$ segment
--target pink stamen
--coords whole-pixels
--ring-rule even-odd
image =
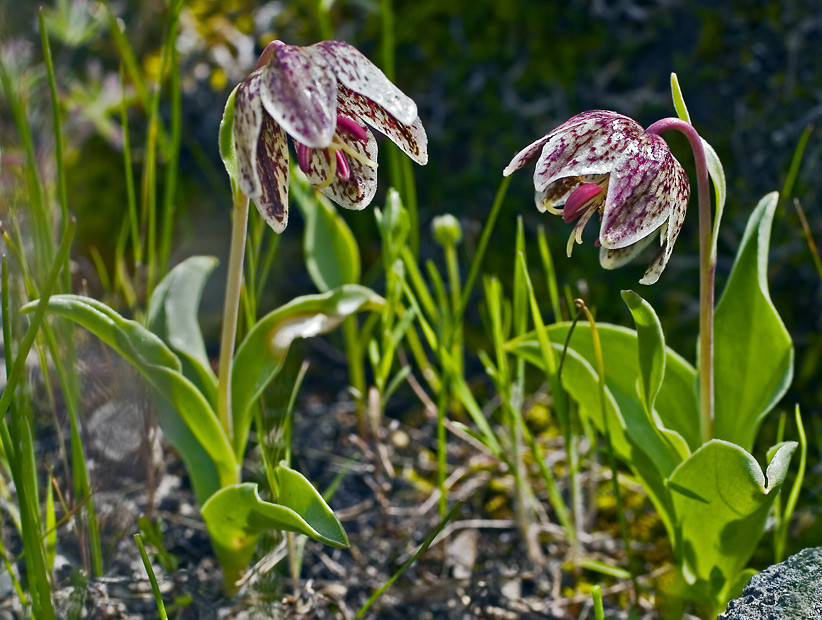
[[[362,142],[366,142],[368,138],[367,130],[353,120],[340,115],[337,115],[337,129],[346,131],[354,136],[358,140]]]
[[[563,221],[569,223],[581,216],[587,208],[589,201],[602,192],[602,188],[599,184],[589,183],[580,186],[574,190],[568,198],[563,208]]]
[[[303,173],[308,174],[311,169],[311,161],[312,149],[302,144],[297,144],[297,155],[299,167]]]
[[[336,149],[335,153],[337,164],[336,174],[339,179],[344,182],[349,180],[350,176],[350,167],[346,157],[344,153]]]

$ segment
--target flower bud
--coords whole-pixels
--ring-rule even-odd
[[[440,216],[435,217],[432,222],[432,232],[437,243],[444,247],[453,247],[459,244],[462,239],[462,227],[457,218],[449,214],[445,214]]]

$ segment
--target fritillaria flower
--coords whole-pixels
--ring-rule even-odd
[[[581,243],[583,229],[595,212],[601,216],[601,222],[597,244],[600,248],[600,264],[607,269],[613,269],[630,261],[654,240],[658,230],[661,248],[640,282],[647,285],[656,282],[667,263],[684,220],[690,191],[688,177],[661,137],[647,132],[632,119],[611,111],[595,110],[576,115],[517,154],[504,170],[505,177],[521,168],[542,148],[534,174],[535,198],[538,209],[562,216],[566,223],[576,222],[566,247],[569,258],[574,244]]]
[[[239,187],[256,205],[261,214],[277,233],[287,226],[289,157],[286,134],[291,137],[299,166],[314,187],[342,206],[351,209],[362,209],[372,201],[377,185],[377,142],[366,124],[386,135],[417,163],[427,163],[427,139],[413,100],[406,96],[375,66],[351,45],[338,41],[325,41],[307,47],[291,46],[275,40],[266,47],[255,70],[239,85],[235,100],[234,139],[237,158]]]

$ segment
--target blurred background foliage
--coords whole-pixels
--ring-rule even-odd
[[[396,43],[396,83],[416,100],[429,136],[430,165],[416,169],[424,257],[440,256],[427,230],[432,217],[448,211],[461,219],[466,235],[465,250],[471,252],[507,162],[515,152],[572,115],[593,108],[614,109],[645,124],[673,114],[669,88],[670,72],[678,73],[695,126],[716,149],[725,165],[729,195],[720,247],[719,291],[750,211],[764,193],[781,189],[802,131],[822,118],[822,2],[818,0],[687,2],[683,0],[499,1],[491,0],[396,0],[393,5]],[[183,91],[183,135],[173,261],[197,253],[226,254],[230,194],[217,152],[217,128],[229,90],[251,70],[263,46],[275,37],[299,45],[330,37],[350,41],[379,64],[383,29],[380,0],[298,0],[249,3],[242,0],[189,0],[184,3],[177,44]],[[74,254],[93,286],[93,270],[86,259],[93,246],[110,261],[125,207],[119,69],[121,60],[112,41],[104,5],[96,0],[51,0],[47,15],[66,123],[70,208],[80,222]],[[617,292],[631,287],[650,299],[662,318],[671,344],[680,351],[693,351],[697,320],[697,250],[695,212],[689,218],[670,264],[658,285],[648,288],[636,284],[646,267],[641,262],[613,273],[599,270],[592,226],[571,261],[561,255],[570,227],[535,210],[527,171],[514,179],[485,269],[506,276],[511,270],[516,215],[522,215],[532,239],[540,222],[547,228],[560,279],[595,308],[599,319],[629,324],[629,318]],[[797,376],[790,396],[819,430],[822,395],[822,290],[792,202],[786,200],[774,225],[771,285],[776,304],[797,344]],[[0,37],[3,59],[27,105],[46,178],[53,165],[49,101],[33,2],[5,2],[0,5]],[[168,6],[164,0],[109,0],[148,79],[156,79]],[[822,141],[817,130],[808,143],[793,193],[803,204],[816,240],[822,240]],[[272,304],[311,290],[300,256],[300,217],[295,215],[281,245],[272,291]],[[1,218],[22,195],[24,183],[14,176],[20,153],[7,102],[0,97]],[[362,247],[366,264],[378,262],[378,235],[369,213],[344,213]],[[139,166],[146,122],[132,83],[126,85],[135,166]],[[694,167],[684,139],[671,135],[672,148],[689,171]]]

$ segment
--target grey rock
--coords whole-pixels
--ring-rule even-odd
[[[822,618],[822,547],[805,549],[781,563],[776,564],[753,576],[744,589],[741,597],[731,601],[725,611],[716,620],[817,620]]]

